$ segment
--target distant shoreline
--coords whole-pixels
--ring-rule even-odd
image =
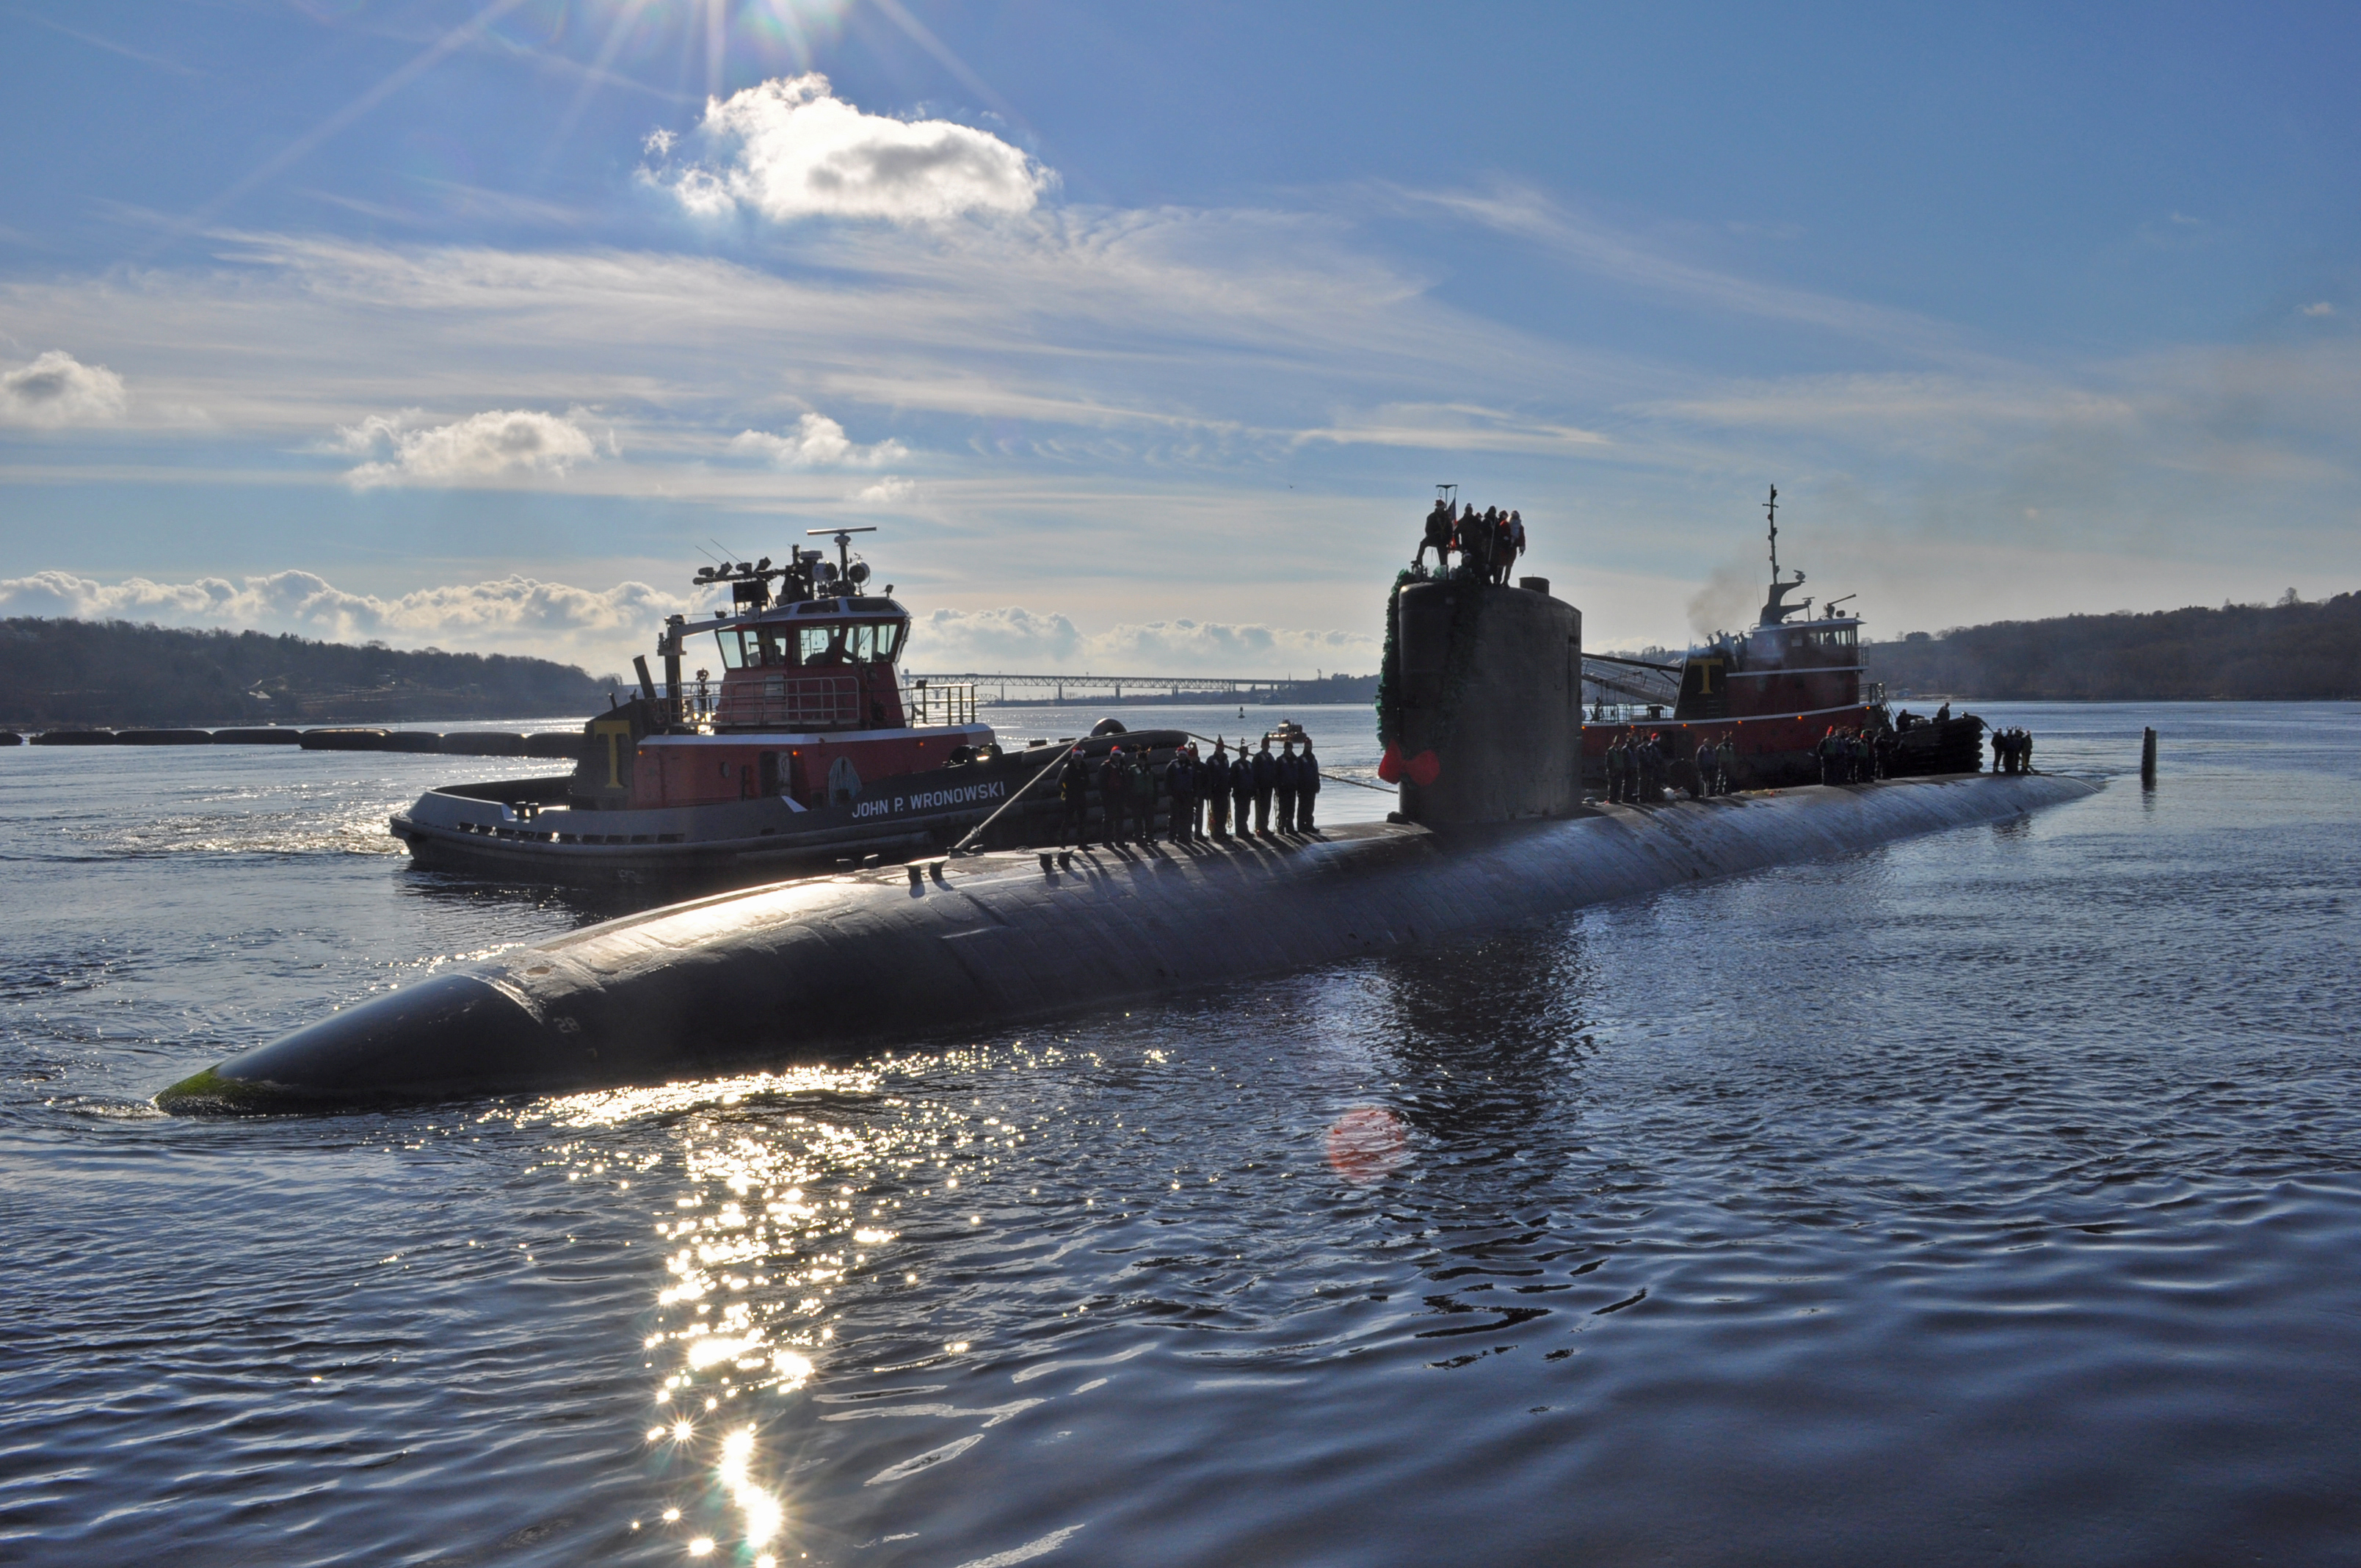
[[[28,619],[0,620],[0,725],[18,731],[99,728],[381,726],[569,718],[605,708],[620,679],[598,680],[577,667],[533,658],[357,646],[254,632],[195,631],[145,624]]]

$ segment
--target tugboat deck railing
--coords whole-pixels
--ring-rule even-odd
[[[971,724],[976,721],[975,685],[969,683],[935,683],[922,679],[900,689],[906,724],[917,728]]]

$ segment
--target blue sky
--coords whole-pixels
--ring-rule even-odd
[[[2014,616],[2322,595],[2361,586],[2356,241],[2361,241],[2361,24],[2336,7],[1401,6],[494,0],[494,4],[21,1],[0,34],[0,613],[114,614],[626,663],[710,546],[774,555],[806,527],[876,524],[871,558],[920,613],[919,665],[1266,674],[1373,666],[1381,592],[1439,479],[1526,515],[1538,571],[1584,609],[1593,646],[1670,641],[1742,617],[1759,582],[1761,493],[1781,486],[1784,555],[1890,634]]]

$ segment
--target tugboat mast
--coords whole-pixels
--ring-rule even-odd
[[[1763,505],[1769,516],[1769,534],[1770,562],[1772,569],[1772,581],[1775,584],[1779,581],[1780,572],[1776,554],[1777,531],[1775,521],[1777,493],[1774,484],[1770,488],[1770,499]]]

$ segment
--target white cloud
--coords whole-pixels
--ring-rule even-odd
[[[879,506],[890,506],[906,504],[917,499],[918,488],[915,481],[902,477],[888,476],[851,492],[847,499],[858,504]]]
[[[2308,317],[2328,317],[2337,314],[2336,307],[2332,303],[2325,301],[2308,304],[2301,308],[2300,313]]]
[[[906,224],[939,222],[970,214],[1015,214],[1031,211],[1056,176],[1019,149],[986,132],[943,120],[904,121],[869,114],[834,96],[825,75],[774,80],[708,104],[700,127],[728,155],[719,169],[693,166],[670,176],[650,173],[692,213],[715,216],[744,206],[779,223],[812,216],[868,217]],[[649,150],[660,158],[670,151],[671,141],[650,137]]]
[[[0,373],[0,422],[54,428],[107,421],[121,417],[126,402],[123,379],[104,366],[84,365],[64,351],[49,350],[25,365]]]
[[[780,434],[747,429],[731,441],[733,450],[762,455],[782,468],[833,466],[876,468],[908,457],[908,447],[893,437],[864,446],[851,442],[839,422],[816,412],[803,413],[795,431]]]
[[[1083,633],[1065,614],[1009,607],[972,611],[940,609],[915,618],[906,668],[929,672],[1085,673],[1257,677],[1319,672],[1370,673],[1376,670],[1380,651],[1377,637],[1355,633],[1284,630],[1262,625],[1177,620],[1120,624],[1095,633]]]
[[[417,410],[392,416],[373,415],[337,431],[340,449],[355,454],[376,453],[385,455],[350,470],[346,477],[357,490],[404,483],[451,486],[539,476],[564,477],[573,465],[598,459],[598,443],[572,419],[533,411],[487,411],[447,424],[421,426]]]

